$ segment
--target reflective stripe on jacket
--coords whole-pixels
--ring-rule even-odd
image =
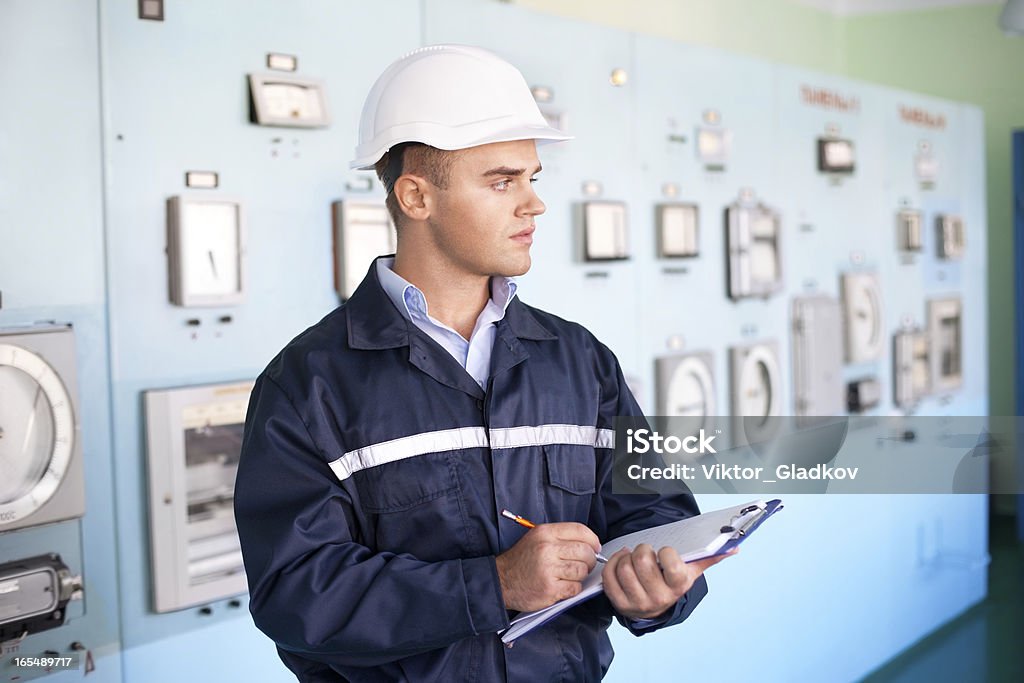
[[[603,594],[578,606],[505,648],[497,634],[509,625],[494,558],[515,544],[527,530],[498,516],[505,507],[537,523],[575,521],[589,526],[603,540],[699,513],[693,496],[615,495],[611,493],[612,418],[640,413],[613,354],[584,328],[514,300],[498,325],[486,393],[446,351],[399,314],[382,289],[373,266],[351,299],[287,345],[259,377],[250,402],[235,492],[235,511],[251,595],[250,610],[257,626],[277,643],[280,657],[301,681],[479,681],[483,682],[598,681],[614,656],[606,632],[614,612]],[[638,634],[683,621],[707,591],[702,577],[666,619],[642,629],[622,618],[623,625]]]

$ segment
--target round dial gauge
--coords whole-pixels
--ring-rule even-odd
[[[843,286],[847,333],[847,361],[856,362],[878,359],[883,349],[883,317],[881,295],[878,281],[874,275],[853,275],[849,274],[844,277]]]
[[[55,493],[70,463],[74,442],[74,418],[71,401],[66,388],[54,369],[40,356],[19,346],[0,343],[0,524],[14,522],[30,514],[45,504]]]
[[[714,413],[714,387],[711,375],[706,365],[700,359],[691,357],[683,360],[674,371],[668,390],[668,416],[703,417]]]
[[[739,415],[760,418],[764,421],[769,417],[777,414],[777,405],[778,367],[774,356],[768,349],[761,347],[752,348],[743,363],[739,386]]]

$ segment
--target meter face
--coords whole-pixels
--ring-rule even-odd
[[[12,525],[33,514],[47,503],[58,490],[68,470],[76,444],[75,423],[71,397],[56,370],[44,357],[25,347],[10,343],[0,343],[0,524]]]
[[[278,119],[295,119],[300,120],[319,119],[323,115],[318,95],[316,91],[300,84],[282,82],[278,83],[266,83],[262,86],[269,116]]]
[[[186,291],[193,295],[202,296],[228,295],[239,291],[239,237],[237,215],[234,205],[215,203],[185,203],[184,208],[184,227],[183,279]]]
[[[36,486],[49,463],[54,441],[54,421],[50,404],[40,385],[27,373],[20,368],[9,366],[0,366],[0,505],[12,502],[24,496]]]

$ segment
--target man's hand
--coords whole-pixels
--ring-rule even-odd
[[[600,541],[591,529],[581,524],[570,522],[542,524],[529,531],[511,548],[496,558],[497,569],[506,608],[518,611],[530,611],[546,607],[562,599],[574,596],[581,591],[582,581],[596,564],[596,554],[600,549]]]
[[[602,573],[604,591],[619,614],[632,619],[654,618],[661,615],[675,604],[692,586],[699,576],[708,568],[736,553],[738,548],[726,554],[689,563],[684,563],[675,549],[670,547],[662,548],[656,558],[652,545],[642,544],[630,553],[628,548],[621,549],[610,558]]]

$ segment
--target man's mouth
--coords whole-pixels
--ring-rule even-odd
[[[532,244],[533,240],[532,236],[535,231],[536,227],[530,227],[512,236],[511,239],[517,242],[528,245]]]

